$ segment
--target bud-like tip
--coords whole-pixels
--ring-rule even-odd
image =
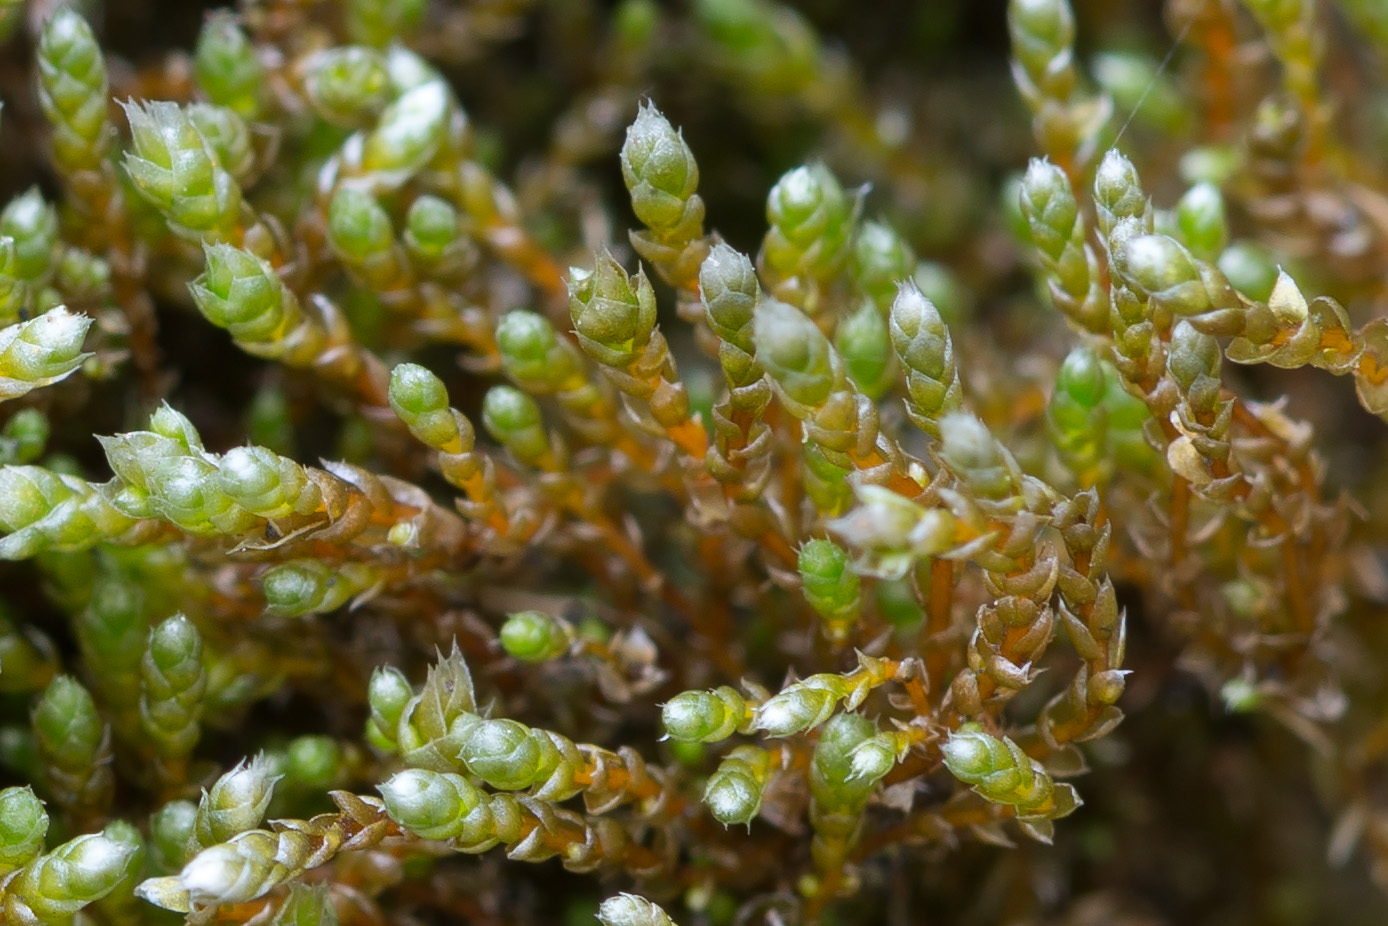
[[[676,926],[662,908],[648,900],[633,894],[623,893],[603,900],[596,917],[603,926]]]
[[[513,720],[493,718],[481,721],[472,729],[463,747],[460,757],[471,772],[493,787],[503,790],[518,790],[532,785],[539,770],[542,756],[538,745],[529,728]]]
[[[832,349],[827,339],[811,319],[794,307],[775,299],[765,299],[756,309],[753,326],[753,334],[757,358],[776,383],[795,403],[812,408],[822,406],[831,393],[834,385],[831,361]]]
[[[535,400],[525,393],[511,386],[500,385],[490,388],[483,399],[483,421],[489,433],[498,440],[506,442],[507,436],[540,426],[542,422],[541,412]]]
[[[425,839],[447,839],[459,835],[463,830],[465,819],[483,799],[483,795],[462,776],[414,768],[399,772],[378,787],[389,815],[408,830]]]
[[[273,613],[288,617],[296,617],[325,610],[324,603],[334,579],[331,567],[316,560],[301,560],[278,565],[266,571],[262,578],[262,589],[269,610]]]
[[[370,193],[350,186],[341,186],[333,195],[329,208],[328,224],[330,241],[334,250],[348,262],[360,261],[368,257],[389,251],[394,241],[394,233],[391,221],[385,210]]]
[[[527,663],[540,663],[561,655],[567,650],[573,633],[564,622],[543,612],[530,610],[510,614],[502,626],[499,636],[502,647],[512,657]]]
[[[631,194],[633,208],[640,220],[653,229],[662,230],[672,228],[686,218],[690,200],[697,188],[699,176],[697,164],[689,147],[665,117],[650,102],[643,102],[634,121],[627,131],[620,158],[625,183]]]
[[[392,369],[388,389],[388,400],[392,408],[400,418],[408,424],[423,415],[448,408],[449,400],[446,388],[442,380],[424,366],[412,363],[402,363]]]

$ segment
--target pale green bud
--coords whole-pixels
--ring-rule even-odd
[[[151,512],[188,532],[201,536],[213,536],[243,532],[252,527],[256,520],[252,513],[238,506],[235,500],[223,491],[219,483],[217,466],[203,457],[185,456],[162,458],[152,456],[143,463]],[[114,444],[103,441],[107,446],[109,459]]]
[[[875,785],[875,781],[863,776],[855,776],[853,757],[861,745],[877,735],[877,730],[871,722],[857,714],[842,713],[835,716],[824,726],[812,756],[810,778],[811,796],[822,809],[855,811],[864,803]]]
[[[580,344],[586,352],[603,364],[626,368],[637,360],[648,343],[656,323],[656,305],[654,292],[642,271],[630,277],[605,248],[596,254],[594,271],[571,268],[569,290],[571,315]]]
[[[1031,240],[1040,251],[1053,261],[1059,260],[1065,249],[1072,241],[1075,224],[1079,216],[1078,205],[1068,179],[1060,168],[1046,160],[1033,158],[1022,180],[1019,198],[1021,209],[1028,223]]]
[[[1224,274],[1235,289],[1251,300],[1265,302],[1269,299],[1278,278],[1278,267],[1275,260],[1262,245],[1256,242],[1240,240],[1229,244],[1219,256],[1217,262],[1218,269]]]
[[[550,322],[539,314],[522,310],[513,310],[502,316],[497,329],[497,343],[503,370],[509,378],[528,389],[549,390],[571,377],[578,367],[578,358],[559,337]]]
[[[719,242],[713,246],[700,267],[699,276],[700,293],[709,325],[718,337],[746,353],[753,353],[752,326],[755,310],[761,297],[756,271],[748,257],[725,243]]]
[[[841,676],[825,673],[812,676],[790,685],[758,707],[754,714],[752,726],[772,737],[783,737],[800,733],[818,726],[828,720],[842,699],[849,695],[848,688]]]
[[[889,734],[879,733],[861,742],[849,752],[848,757],[850,766],[847,780],[875,783],[887,775],[897,763],[898,747],[894,737]]]
[[[367,724],[367,737],[376,747],[384,752],[391,752],[395,749],[400,719],[407,704],[414,695],[413,689],[403,674],[399,670],[389,666],[381,666],[374,670],[368,687],[368,703],[370,714]]]
[[[859,576],[849,568],[849,557],[846,551],[830,539],[812,539],[803,546],[798,555],[798,568],[805,598],[816,611],[828,621],[847,624],[857,619],[861,605]]]
[[[918,262],[909,243],[891,226],[883,222],[869,221],[864,224],[854,239],[852,249],[852,263],[854,276],[862,292],[868,296],[879,309],[886,309],[896,296],[900,284],[912,278]]]
[[[270,765],[264,756],[258,755],[248,763],[244,759],[217,780],[209,790],[204,791],[195,816],[192,839],[193,848],[204,848],[226,842],[235,835],[254,829],[262,820],[280,776],[272,774]]]
[[[76,477],[58,475],[38,467],[26,466],[0,466],[0,530],[10,533],[0,541],[0,559],[24,559],[44,550],[71,552],[85,550],[130,528],[134,522],[116,509],[96,488]]]
[[[21,396],[37,388],[60,381],[75,371],[90,354],[81,351],[91,320],[87,316],[71,314],[65,307],[58,307],[28,321],[0,328],[0,401]]]
[[[111,294],[111,268],[107,260],[81,248],[64,246],[60,251],[53,285],[67,297],[87,301],[100,301]]]
[[[36,187],[11,200],[0,215],[0,235],[14,239],[14,270],[24,280],[41,284],[51,276],[57,254],[58,234],[58,219],[56,210],[46,202]]]
[[[1201,411],[1212,410],[1219,399],[1221,362],[1223,355],[1216,339],[1198,331],[1188,321],[1181,321],[1174,328],[1167,359],[1168,371],[1191,406]]]
[[[1202,377],[1218,379],[1222,356],[1217,340],[1198,331],[1187,322],[1182,321],[1174,328],[1168,359],[1168,368],[1177,384],[1184,390],[1189,390]]]
[[[473,256],[469,241],[463,236],[459,211],[450,203],[438,196],[422,195],[413,201],[406,215],[403,241],[409,255],[422,266],[460,269],[468,264]]]
[[[424,366],[405,362],[392,369],[388,389],[388,400],[392,409],[416,437],[429,446],[439,448],[455,444],[463,438],[457,419],[450,408],[447,390],[442,380]]]
[[[629,893],[622,893],[603,900],[596,917],[603,926],[677,926],[662,908],[646,899]]]
[[[706,784],[703,800],[715,818],[726,826],[749,824],[759,811],[770,770],[770,756],[765,750],[752,746],[739,746],[728,754]]]
[[[42,804],[29,787],[10,787],[0,791],[0,879],[12,871],[23,867],[40,854],[44,847],[44,838],[49,828],[49,819]]]
[[[197,628],[180,613],[159,624],[152,632],[143,659],[140,710],[143,727],[162,757],[177,757],[189,754],[198,741],[208,675],[203,660],[203,642]]]
[[[1085,347],[1077,347],[1068,354],[1057,375],[1056,388],[1082,409],[1092,409],[1099,405],[1105,395],[1106,383],[1103,363],[1093,350]]]
[[[696,234],[703,217],[703,204],[696,194],[699,177],[698,167],[689,146],[653,104],[642,101],[636,119],[628,129],[620,155],[622,172],[637,218],[656,233],[683,230]]]
[[[543,753],[530,728],[510,719],[486,719],[475,725],[466,738],[459,756],[469,771],[491,786],[500,790],[519,790],[529,787],[536,782],[542,769]]]
[[[830,459],[819,445],[810,442],[803,445],[802,454],[805,492],[819,512],[832,516],[841,514],[853,501],[853,489],[848,480],[849,472]]]
[[[284,773],[286,785],[321,791],[327,790],[340,778],[343,767],[344,757],[343,750],[332,737],[320,735],[307,735],[294,738],[287,747]]]
[[[74,621],[74,628],[83,657],[94,673],[93,681],[107,706],[133,709],[138,701],[140,682],[140,668],[149,631],[145,591],[133,577],[117,569],[103,568],[92,582],[90,600]]]
[[[1133,163],[1116,149],[1110,149],[1103,158],[1095,174],[1094,195],[1099,229],[1104,236],[1108,236],[1120,220],[1127,218],[1146,219],[1150,212],[1150,206]]]
[[[774,299],[765,299],[757,307],[753,324],[756,357],[783,395],[796,405],[800,414],[823,406],[834,389],[833,350],[828,340],[811,319],[792,306]]]
[[[727,685],[711,691],[684,691],[665,703],[662,708],[662,721],[668,737],[677,742],[717,742],[731,736],[747,719],[747,704],[740,694]]]
[[[189,846],[193,841],[193,834],[198,811],[197,805],[188,800],[174,800],[165,804],[151,816],[149,828],[154,861],[156,870],[162,873],[174,871],[181,867],[187,859]]]
[[[1189,317],[1207,316],[1212,321],[1218,321],[1223,316],[1242,308],[1228,282],[1217,269],[1196,259],[1185,247],[1165,234],[1127,236],[1113,248],[1112,265],[1115,273],[1136,291],[1178,315]]]
[[[372,195],[352,187],[339,187],[334,194],[329,207],[328,225],[329,241],[334,251],[343,262],[351,267],[360,266],[383,255],[388,255],[395,243],[393,227],[389,216]]]
[[[110,893],[126,875],[137,852],[136,847],[100,832],[77,837],[29,863],[8,882],[3,897],[4,922],[28,926],[45,926],[66,921],[84,907]]]
[[[297,305],[290,306],[293,297],[268,263],[247,251],[225,244],[204,245],[207,269],[188,285],[191,294],[201,313],[213,324],[228,331],[234,338],[252,343],[274,341],[283,334],[297,309]]]
[[[1191,184],[1206,182],[1221,186],[1231,180],[1243,166],[1244,155],[1235,144],[1211,144],[1189,148],[1181,157],[1179,163],[1179,174],[1184,181]]]
[[[183,895],[181,906],[196,905],[214,907],[223,904],[248,902],[259,897],[282,881],[287,872],[285,861],[279,858],[277,837],[273,834],[262,830],[253,830],[235,835],[227,842],[211,846],[195,855],[180,871],[174,882]],[[169,883],[159,878],[141,883],[136,894],[159,906],[170,908],[169,901],[175,899],[161,890]]]
[[[321,501],[321,491],[309,478],[303,467],[293,461],[260,447],[237,447],[225,454],[217,463],[216,486],[244,509],[262,518],[279,518],[294,514],[306,514],[316,510]]]
[[[1176,205],[1176,225],[1181,231],[1181,239],[1192,253],[1203,260],[1212,261],[1222,253],[1228,241],[1228,219],[1224,213],[1224,198],[1213,183],[1195,183]]]
[[[1087,347],[1076,347],[1066,358],[1059,371],[1047,411],[1048,432],[1060,452],[1062,460],[1075,471],[1083,485],[1092,485],[1101,469],[1105,469],[1107,418],[1106,409],[1100,407],[1108,394],[1108,372],[1096,353]]]
[[[499,385],[489,389],[484,398],[482,416],[484,425],[491,436],[506,447],[519,462],[537,467],[551,451],[549,437],[544,428],[539,406],[530,396],[510,386]]]
[[[998,739],[986,734],[978,724],[965,724],[947,740],[942,748],[945,764],[956,777],[974,786],[974,790],[990,801],[1015,806],[1019,816],[1059,817],[1069,813],[1080,803],[1069,786],[1056,786],[1040,764],[1031,759],[1009,738]]]
[[[763,241],[762,256],[768,268],[776,275],[786,278],[802,274],[820,280],[829,279],[842,267],[851,238],[855,208],[834,175],[821,162],[794,169],[781,177],[768,196],[766,215],[770,227]]]
[[[255,48],[240,27],[235,16],[219,9],[208,16],[199,35],[193,60],[194,74],[201,89],[214,104],[227,107],[245,119],[254,119],[260,114],[264,80],[264,73]]]
[[[1126,239],[1114,254],[1115,264],[1124,277],[1137,285],[1143,294],[1165,293],[1185,284],[1198,281],[1199,273],[1189,252],[1176,241],[1167,235],[1154,234],[1137,236]]]
[[[331,612],[342,606],[355,596],[375,584],[375,572],[370,565],[359,563],[344,563],[335,567],[316,559],[300,559],[278,565],[266,571],[261,578],[262,588],[270,612],[283,617],[298,617]]]
[[[1113,100],[1118,112],[1134,113],[1134,118],[1161,131],[1170,137],[1186,131],[1192,120],[1193,107],[1163,64],[1154,57],[1140,52],[1114,51],[1093,55],[1090,66],[1096,82]]]
[[[125,154],[125,167],[139,193],[162,213],[175,233],[195,241],[220,240],[230,237],[240,219],[242,201],[240,187],[219,160],[185,110],[174,103],[165,101],[127,102],[123,104],[131,130],[133,148]]]
[[[37,60],[40,105],[53,129],[54,159],[62,170],[71,173],[98,169],[104,160],[112,135],[108,111],[109,92],[106,65],[96,36],[82,15],[69,6],[60,6],[46,22],[40,37]]]
[[[463,776],[420,769],[407,769],[393,776],[378,787],[390,817],[414,834],[426,839],[450,839],[464,832],[466,818],[484,799],[484,795]]]
[[[1060,68],[1055,59],[1062,58],[1068,63],[1075,36],[1074,17],[1067,0],[1009,0],[1008,21],[1012,42],[1013,55],[1029,73],[1043,74]]]
[[[693,5],[697,21],[718,52],[717,62],[729,70],[738,87],[756,94],[790,96],[803,91],[821,72],[819,43],[813,27],[791,6],[738,0],[699,0]]]
[[[501,628],[499,636],[502,647],[512,657],[528,663],[541,663],[560,656],[567,652],[574,638],[574,631],[568,622],[540,611],[529,610],[510,614]]]
[[[440,378],[421,365],[408,363],[396,365],[391,374],[390,399],[393,410],[408,425],[415,426],[421,418],[447,409],[449,405],[447,390]]]
[[[39,752],[45,763],[45,772],[53,798],[64,807],[102,807],[109,801],[114,783],[110,766],[109,730],[103,722],[87,689],[69,675],[55,677],[34,708],[32,722]]]
[[[341,126],[354,127],[376,116],[388,103],[392,87],[384,56],[374,49],[358,46],[346,46],[327,50],[315,58],[306,82],[307,95],[317,114],[328,122]]]
[[[840,321],[835,332],[835,345],[844,363],[848,375],[859,391],[875,401],[881,398],[895,383],[895,368],[887,319],[873,301],[865,301],[858,309]]]
[[[39,409],[30,407],[16,411],[0,430],[0,463],[7,465],[29,463],[42,455],[51,433],[51,427],[48,417]]]
[[[941,749],[945,765],[955,777],[967,783],[978,785],[1000,769],[1009,767],[1014,760],[1005,742],[985,733],[979,724],[965,724],[949,737]]]
[[[0,529],[7,531],[18,531],[46,517],[59,505],[72,499],[75,493],[59,476],[38,467],[26,466],[6,466],[0,469]]]
[[[891,309],[889,324],[890,338],[898,360],[905,372],[908,395],[907,410],[914,424],[934,436],[939,436],[939,419],[962,407],[962,395],[949,331],[934,304],[922,294],[912,280],[900,287]]]

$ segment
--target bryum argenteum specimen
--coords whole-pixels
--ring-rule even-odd
[[[101,3],[1,3],[5,161],[38,181],[0,209],[0,639],[0,920],[21,925],[444,923],[766,924],[959,922],[1381,922],[1388,863],[1384,441],[1388,404],[1388,15],[1371,0],[1171,0],[1162,30],[1138,5],[1011,0],[1009,60],[989,58],[952,4],[890,4],[889,31],[860,4],[818,4],[814,20],[770,0],[584,3],[254,0],[209,13],[188,50],[120,55],[103,44]]]

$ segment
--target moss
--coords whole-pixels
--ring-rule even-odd
[[[0,763],[18,824],[0,827],[0,920],[48,926],[84,916],[103,923],[373,923],[879,923],[927,909],[941,921],[1378,923],[1388,915],[1388,804],[1383,799],[1385,448],[1388,376],[1381,146],[1383,31],[1366,0],[1344,4],[1354,35],[1308,0],[1168,6],[1166,23],[1118,5],[1010,0],[1006,25],[961,3],[711,0],[689,3],[244,2],[166,50],[134,39],[168,4],[78,5],[31,24],[3,1],[0,155]]]

